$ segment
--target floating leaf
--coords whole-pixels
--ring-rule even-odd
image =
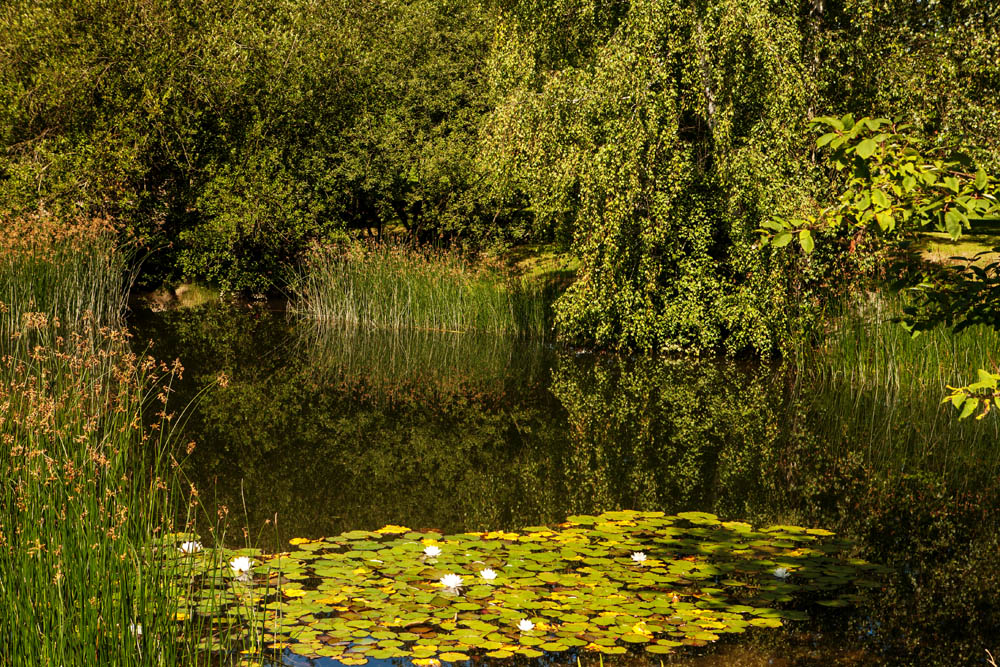
[[[205,578],[206,589],[187,594],[194,613],[209,615],[233,644],[250,638],[250,627],[263,627],[263,646],[276,645],[308,658],[331,657],[351,666],[371,660],[410,658],[417,666],[469,660],[473,654],[497,658],[532,657],[579,648],[611,655],[624,653],[628,645],[642,645],[651,654],[666,654],[682,644],[703,645],[724,633],[740,633],[748,627],[778,627],[785,620],[805,618],[803,610],[769,608],[775,602],[792,602],[801,591],[826,593],[825,605],[841,606],[856,598],[844,587],[880,584],[872,578],[876,568],[861,560],[843,560],[838,555],[851,545],[825,530],[778,525],[756,531],[747,523],[721,521],[711,513],[689,512],[673,516],[650,512],[617,511],[595,516],[578,515],[555,527],[534,526],[524,531],[440,535],[391,526],[375,531],[353,531],[325,539],[293,539],[293,551],[268,557],[255,552],[254,582],[234,582],[233,590],[212,590],[212,572],[226,572],[228,559],[241,552],[207,550],[188,562]],[[464,578],[465,587],[446,591],[438,581],[448,573]],[[500,574],[488,584],[478,575],[487,566]],[[205,650],[227,651],[224,641],[205,642]],[[795,574],[789,581],[774,578],[778,569]],[[647,555],[640,565],[629,556],[638,551]],[[523,633],[518,625],[529,619],[535,626]],[[441,550],[432,558],[424,550],[430,544]],[[175,552],[168,550],[172,562],[179,562]]]

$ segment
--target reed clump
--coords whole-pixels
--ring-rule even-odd
[[[85,319],[100,326],[121,327],[126,298],[127,256],[116,245],[112,221],[102,218],[59,219],[43,211],[16,217],[0,214],[0,300],[5,306],[0,315],[0,340],[8,341],[18,332],[24,318],[34,313],[42,313],[68,328],[79,328]]]
[[[121,324],[126,291],[126,261],[113,242],[113,230],[106,220],[87,220],[63,224],[43,214],[0,223],[0,610],[0,665],[174,665],[185,648],[178,640],[176,568],[163,567],[155,546],[170,528],[176,479],[171,456],[171,415],[165,410],[170,378],[179,371],[132,352]]]
[[[546,330],[546,306],[539,287],[499,269],[472,262],[457,252],[383,243],[375,244],[354,243],[346,245],[331,245],[314,248],[304,267],[292,284],[298,311],[316,320],[377,329],[418,329],[432,331],[463,332],[543,336]]]
[[[169,501],[167,415],[161,410],[151,429],[144,428],[143,409],[166,399],[157,377],[171,371],[129,351],[124,334],[110,330],[60,331],[37,315],[32,319],[33,335],[48,326],[51,340],[0,358],[0,469],[4,478],[0,491],[0,609],[0,639],[11,665],[126,665],[169,664],[175,653],[176,626],[171,612],[177,605],[167,593],[170,581],[165,570],[152,566],[149,541],[163,529]]]

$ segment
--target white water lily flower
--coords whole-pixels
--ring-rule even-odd
[[[180,544],[179,547],[180,552],[187,554],[192,554],[200,552],[203,548],[200,542],[196,541],[187,541]]]
[[[234,573],[238,575],[244,575],[248,573],[253,563],[253,562],[249,557],[242,556],[231,559],[230,566]]]
[[[480,571],[480,575],[486,580],[489,581],[496,579],[497,573],[493,569],[489,568],[485,568]]]
[[[443,551],[437,545],[431,545],[424,548],[424,554],[428,557],[435,557],[440,555]]]
[[[773,570],[773,575],[777,578],[782,580],[787,579],[790,575],[789,570],[783,567],[779,567]]]
[[[648,558],[644,552],[635,552],[631,554],[631,558],[634,562],[639,563],[643,562]]]
[[[463,581],[462,577],[456,574],[447,574],[438,581],[445,587],[451,589],[461,588]]]
[[[531,631],[535,627],[534,623],[527,619],[521,619],[518,623],[518,629],[522,632],[527,632]]]

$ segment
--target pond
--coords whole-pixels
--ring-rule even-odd
[[[844,399],[852,388],[831,383],[811,387],[796,370],[734,361],[622,357],[561,348],[535,341],[419,331],[379,332],[322,328],[292,319],[278,306],[215,303],[191,309],[132,313],[135,345],[165,360],[180,359],[186,370],[171,400],[175,409],[192,402],[183,424],[183,441],[196,443],[184,467],[209,510],[226,519],[225,544],[287,552],[291,538],[318,538],[398,524],[419,531],[504,531],[562,523],[567,517],[621,510],[712,513],[726,521],[825,528],[853,541],[852,555],[888,567],[878,587],[863,589],[849,607],[802,606],[808,617],[776,628],[755,628],[652,660],[640,652],[604,659],[641,664],[740,665],[986,664],[986,651],[1000,652],[1000,493],[995,459],[967,452],[950,440],[913,448],[912,441],[939,437],[907,422],[904,406]],[[327,658],[311,662],[286,651],[284,664],[339,664]],[[575,663],[577,654],[551,654],[538,660]],[[872,429],[873,410],[888,427]]]

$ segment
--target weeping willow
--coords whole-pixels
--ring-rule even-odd
[[[498,187],[524,191],[539,224],[569,240],[582,262],[577,280],[556,305],[558,328],[567,339],[603,346],[696,351],[725,345],[733,351],[748,349],[767,353],[789,329],[792,296],[779,260],[758,252],[755,231],[764,217],[808,203],[802,157],[805,152],[803,124],[814,89],[800,56],[804,49],[796,17],[744,0],[704,3],[642,0],[617,11],[600,3],[565,0],[548,8],[526,8],[523,15],[549,19],[527,22],[512,14],[499,24],[490,68],[498,101],[490,122],[490,150],[483,152],[498,175]]]

